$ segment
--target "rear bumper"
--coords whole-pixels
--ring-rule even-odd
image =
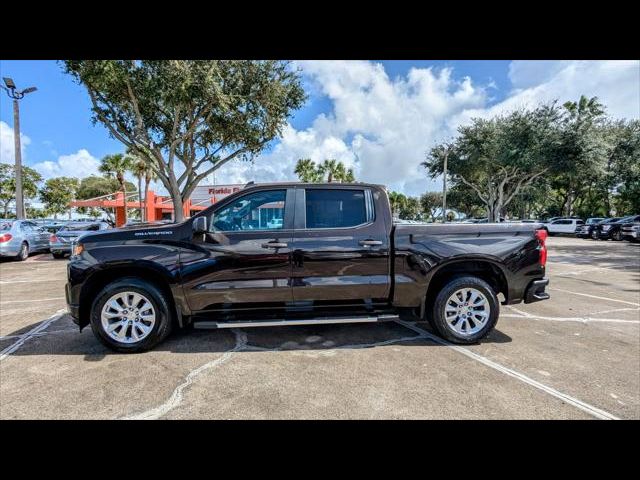
[[[17,256],[20,252],[21,242],[14,242],[10,241],[0,245],[0,256],[13,257]]]
[[[51,241],[49,245],[51,253],[52,252],[59,253],[71,253],[72,249],[71,250],[72,244],[70,243],[51,243]]]
[[[525,293],[524,302],[526,304],[535,302],[545,300],[550,298],[550,296],[545,290],[550,281],[546,278],[541,279],[532,281],[527,288]]]

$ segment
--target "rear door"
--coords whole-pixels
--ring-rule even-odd
[[[383,215],[375,211],[374,194],[370,188],[349,186],[337,187],[307,186],[296,190],[295,230],[292,250],[292,275],[293,297],[297,306],[319,307],[330,306],[370,306],[387,302],[390,287],[389,266],[389,241]]]

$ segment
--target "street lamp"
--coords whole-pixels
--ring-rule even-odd
[[[14,123],[15,164],[16,186],[16,217],[19,219],[25,219],[25,214],[22,181],[22,166],[20,136],[19,109],[18,100],[22,99],[27,94],[36,91],[37,87],[30,87],[19,92],[12,78],[6,77],[2,77],[6,86],[2,86],[6,91],[9,97],[13,99]]]

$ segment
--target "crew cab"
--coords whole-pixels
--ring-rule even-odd
[[[90,232],[79,239],[69,263],[66,295],[70,313],[81,329],[89,324],[99,340],[116,351],[135,352],[151,348],[168,336],[172,328],[221,328],[344,323],[371,323],[398,319],[400,314],[414,315],[417,320],[428,320],[439,335],[455,343],[473,343],[486,336],[496,325],[501,304],[529,303],[550,298],[545,291],[546,233],[540,225],[528,223],[447,224],[394,224],[385,187],[363,183],[341,184],[286,183],[248,186],[181,223]]]
[[[582,219],[570,218],[560,218],[551,221],[545,224],[544,228],[548,231],[549,235],[564,234],[574,234],[578,226],[584,225],[584,221]]]

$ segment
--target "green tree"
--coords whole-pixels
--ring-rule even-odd
[[[442,193],[438,192],[427,192],[420,196],[420,203],[422,210],[430,216],[433,222],[437,221],[436,220],[436,213],[442,209],[443,199]]]
[[[553,178],[554,193],[559,196],[562,202],[563,215],[569,216],[574,213],[574,203],[582,196],[590,192],[593,186],[602,175],[603,163],[607,155],[608,143],[603,125],[605,118],[605,109],[596,97],[587,98],[583,94],[577,102],[566,102],[563,106],[564,111],[560,123],[560,134],[557,145],[558,155],[554,157],[557,174]]]
[[[139,217],[143,222],[146,218],[143,214],[143,205],[146,201],[146,192],[148,188],[148,183],[145,187],[144,194],[142,188],[142,180],[147,178],[147,175],[152,175],[151,169],[148,163],[143,158],[133,157],[130,168],[130,172],[137,178],[138,188],[139,213]]]
[[[405,200],[400,204],[399,211],[399,218],[406,220],[420,220],[422,211],[421,204],[419,199],[414,197],[405,197]]]
[[[404,194],[394,191],[388,192],[388,196],[393,218],[399,218],[400,213],[405,204],[406,204],[407,198]]]
[[[302,182],[316,183],[320,182],[322,177],[320,173],[316,164],[312,160],[307,158],[308,159],[299,159],[296,164],[294,172]]]
[[[80,184],[76,193],[76,199],[81,200],[85,200],[112,194],[122,188],[117,179],[113,178],[107,178],[93,175],[81,179]],[[91,207],[79,207],[77,210],[81,213],[88,213],[94,216],[96,209]],[[135,191],[136,187],[132,182],[125,182],[125,191]],[[101,208],[107,215],[110,220],[113,220],[113,213],[111,208]]]
[[[64,64],[65,71],[86,87],[92,104],[93,119],[107,127],[111,135],[154,166],[154,170],[173,199],[175,221],[183,221],[183,205],[199,182],[231,160],[238,158],[248,161],[265,148],[266,144],[280,135],[289,115],[305,102],[305,94],[301,84],[300,73],[292,68],[289,62],[279,61],[192,60],[126,61],[66,60]],[[182,169],[176,169],[176,162],[180,162]]]
[[[521,191],[551,169],[553,157],[556,153],[554,149],[557,132],[556,124],[559,113],[556,105],[552,104],[531,110],[521,110],[489,119],[473,119],[471,124],[459,127],[458,136],[451,145],[436,145],[427,155],[427,159],[421,165],[426,168],[432,178],[443,174],[444,155],[448,153],[448,170],[454,186],[462,184],[474,191],[486,209],[489,221],[496,221],[503,210]]]
[[[326,181],[331,183],[335,180],[339,180],[339,179],[344,173],[344,165],[336,160],[334,159],[327,159],[318,167],[320,174],[324,179],[326,174]]]
[[[99,171],[103,173],[108,177],[114,177],[117,181],[119,186],[119,190],[123,192],[125,204],[126,206],[127,193],[125,177],[125,174],[131,170],[133,165],[133,160],[131,156],[120,154],[106,155],[101,161]],[[124,211],[124,221],[126,224],[127,218],[127,209],[125,206]]]
[[[9,208],[12,203],[15,203],[16,194],[15,181],[15,166],[2,163],[0,166],[0,206],[3,212],[3,218],[9,217]],[[29,167],[22,165],[22,171],[23,193],[25,199],[33,198],[37,196],[38,190],[38,183],[42,181],[42,176],[36,171]]]
[[[48,212],[53,215],[56,220],[58,215],[70,210],[69,203],[74,200],[77,191],[79,186],[79,179],[71,177],[57,177],[46,180],[44,186],[40,191],[40,198],[44,203]]]

